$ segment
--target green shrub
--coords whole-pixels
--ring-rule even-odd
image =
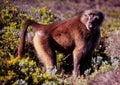
[[[40,84],[47,83],[49,82],[54,83],[58,85],[62,83],[63,81],[60,79],[54,76],[48,75],[49,74],[44,74],[40,73],[39,69],[36,64],[36,62],[32,60],[28,57],[24,58],[21,59],[20,57],[16,57],[16,58],[12,55],[11,56],[9,53],[10,59],[5,61],[5,63],[3,59],[0,59],[1,63],[0,61],[0,76],[1,74],[0,79],[0,85],[1,83],[10,84],[16,84],[14,85],[19,84]]]
[[[103,24],[101,28],[101,33],[102,37],[104,37],[108,36],[108,33],[114,31],[119,30],[120,28],[120,11],[115,11],[117,10],[112,11],[114,10],[103,9],[103,10],[105,14],[105,19]]]
[[[1,29],[5,31],[4,32],[1,37],[0,42],[0,46],[1,44],[0,49],[0,54],[1,54],[0,56],[7,56],[9,52],[10,53],[15,55],[16,53],[19,41],[18,36],[19,38],[19,34],[20,28],[21,28],[23,23],[25,19],[31,18],[32,17],[28,16],[25,14],[20,13],[19,9],[17,7],[7,6],[3,8],[0,10],[1,17],[0,22],[2,22],[4,24],[4,28]]]
[[[38,8],[34,8],[32,7],[30,11],[31,12],[35,15],[33,15],[35,19],[35,20],[43,24],[49,24],[59,20],[59,18],[55,16],[53,12],[52,11],[47,9],[46,7]]]

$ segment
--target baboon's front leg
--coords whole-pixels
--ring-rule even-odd
[[[80,61],[83,56],[84,52],[83,46],[84,47],[82,44],[78,44],[82,46],[76,46],[76,47],[73,52],[73,65],[74,63],[73,68],[73,76],[76,77],[80,74],[80,68],[79,70],[80,66]]]

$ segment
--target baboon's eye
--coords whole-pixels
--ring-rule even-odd
[[[92,17],[95,15],[91,14],[88,16]]]

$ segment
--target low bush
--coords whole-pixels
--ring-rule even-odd
[[[19,43],[19,35],[21,30],[24,23],[27,19],[32,19],[43,24],[48,24],[53,22],[59,20],[54,14],[50,9],[49,11],[46,7],[40,8],[31,8],[30,12],[33,13],[34,16],[29,15],[22,11],[20,11],[18,7],[15,7],[8,3],[9,0],[4,0],[7,2],[3,3],[0,3],[0,51],[0,70],[0,84],[14,84],[12,85],[21,84],[36,84],[48,84],[63,85],[61,84],[71,85],[75,83],[73,77],[68,77],[70,76],[69,72],[68,74],[63,74],[66,72],[70,70],[71,70],[72,63],[71,61],[73,60],[68,60],[69,56],[68,55],[65,59],[63,54],[56,51],[57,61],[57,66],[58,72],[56,76],[48,75],[43,73],[44,69],[41,64],[36,61],[36,55],[33,46],[27,42],[25,48],[25,58],[20,59],[22,58],[17,57],[17,50]],[[119,19],[114,18],[120,13],[116,12],[112,13],[110,11],[109,15],[111,18],[105,20],[101,30],[102,36],[102,38],[100,44],[97,49],[96,48],[95,54],[92,58],[91,63],[89,63],[93,66],[91,68],[87,68],[85,72],[84,73],[85,77],[82,76],[77,79],[76,83],[79,85],[87,85],[89,80],[91,80],[95,78],[97,74],[102,73],[103,73],[119,66],[119,59],[114,60],[111,62],[108,57],[109,56],[118,56],[119,58],[119,51],[115,48],[120,46],[118,46],[118,42],[119,43],[118,34],[116,38],[116,32],[115,32],[115,36],[113,35],[109,35],[114,37],[105,38],[105,37],[109,37],[108,32],[114,31],[114,30],[118,30],[120,25],[119,20]],[[104,42],[105,40],[106,38],[106,42],[108,46],[106,46]],[[29,28],[29,33],[31,30],[31,28]],[[116,50],[112,51],[114,47]],[[62,69],[67,69],[67,71],[66,71]],[[69,70],[66,68],[70,68]],[[114,41],[115,38],[116,41]],[[115,46],[113,44],[114,42]],[[93,72],[92,74],[90,73]]]

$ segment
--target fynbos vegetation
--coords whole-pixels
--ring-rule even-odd
[[[120,32],[120,11],[116,10],[119,9],[119,5],[113,5],[118,7],[117,9],[113,8],[112,10],[105,8],[104,6],[100,8],[104,13],[106,17],[104,22],[101,28],[101,40],[99,45],[95,52],[95,53],[90,63],[92,67],[89,67],[86,63],[84,66],[86,69],[83,74],[83,75],[79,76],[76,80],[71,76],[72,64],[72,59],[69,59],[69,56],[65,57],[64,56],[63,54],[56,51],[57,59],[56,58],[57,64],[57,68],[58,70],[56,75],[55,76],[49,75],[44,73],[44,68],[41,63],[37,61],[36,53],[31,43],[28,43],[29,39],[26,39],[25,53],[24,55],[25,57],[21,59],[21,58],[17,56],[17,51],[19,43],[19,38],[22,27],[24,23],[27,19],[31,19],[43,24],[49,24],[64,18],[72,16],[76,14],[72,12],[71,9],[77,12],[75,13],[79,13],[76,7],[76,4],[80,4],[78,2],[82,0],[76,0],[72,2],[60,0],[55,1],[57,2],[51,0],[51,3],[51,4],[45,7],[50,1],[48,0],[40,0],[41,2],[39,3],[45,3],[45,5],[41,5],[42,7],[39,6],[35,7],[31,7],[25,5],[20,7],[9,3],[15,0],[3,0],[5,1],[0,1],[0,84],[7,85],[42,85],[40,84],[47,85],[73,85],[74,83],[80,85],[105,85],[106,83],[104,80],[102,83],[102,79],[103,81],[105,76],[107,83],[110,80],[109,84],[111,85],[120,84],[120,80],[118,76],[120,76],[119,70],[120,66],[120,42],[119,38]],[[60,16],[58,10],[61,10],[60,6],[62,7],[63,11],[63,12]],[[31,27],[29,27],[28,33],[32,33]],[[50,5],[56,4],[53,9]],[[26,10],[25,9],[21,7],[30,7]],[[47,8],[52,8],[55,12],[55,13],[51,10]],[[80,3],[86,3],[84,1]],[[88,0],[86,2],[90,4]],[[106,78],[109,74],[109,78]],[[70,11],[64,12],[67,10],[69,10]],[[101,4],[97,3],[99,7],[99,5]],[[25,3],[29,3],[28,1]],[[34,2],[33,0],[32,3]],[[119,75],[117,76],[114,75]],[[112,82],[110,79],[111,78]]]

